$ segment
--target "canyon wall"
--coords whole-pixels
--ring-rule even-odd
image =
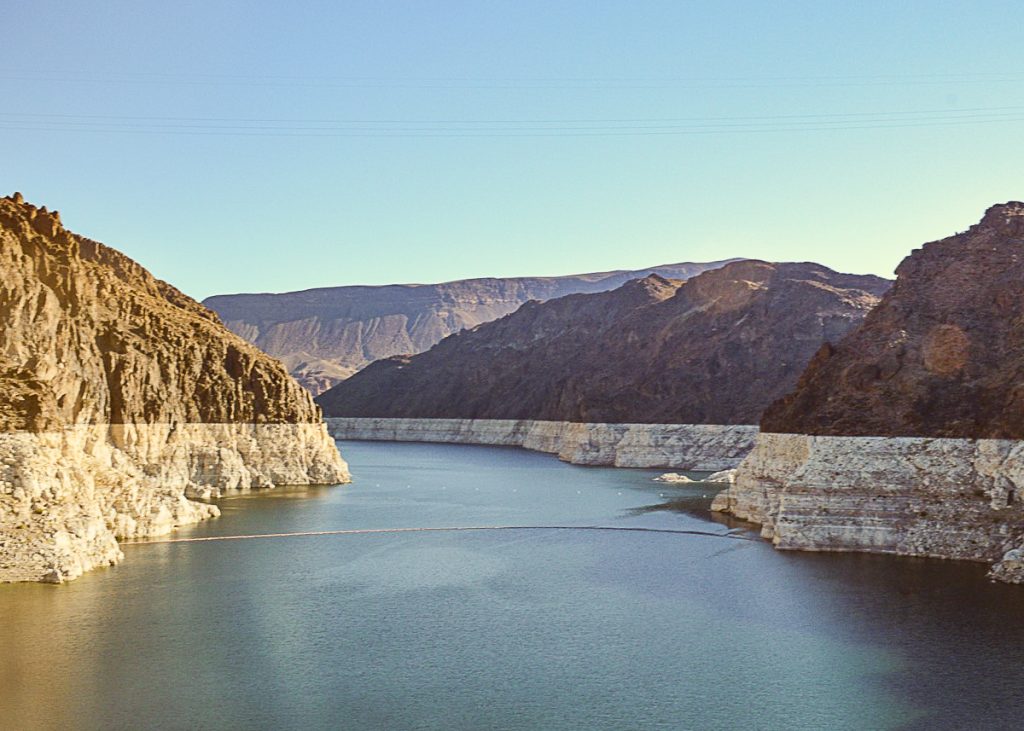
[[[697,471],[717,471],[735,467],[752,448],[757,431],[757,427],[737,425],[609,424],[525,420],[358,418],[327,418],[329,432],[337,439],[427,442],[522,447],[531,450],[555,454],[561,459],[574,464],[645,468],[672,468]]]
[[[572,295],[544,302],[530,302],[504,318],[449,337],[423,354],[380,360],[316,398],[328,417],[363,417],[543,420],[589,423],[756,424],[766,406],[793,388],[806,364],[823,343],[840,338],[861,322],[891,283],[878,277],[842,274],[812,263],[773,263],[749,260],[734,262],[683,281],[651,275],[608,292]]]
[[[963,233],[923,246],[901,262],[896,283],[859,327],[835,345],[824,345],[811,361],[794,391],[767,408],[755,449],[740,466],[735,483],[716,498],[714,508],[762,524],[763,535],[780,548],[804,550],[863,551],[995,562],[991,576],[1005,581],[1024,582],[1024,505],[1020,504],[1024,485],[1024,252],[1024,204],[1013,202],[990,208],[980,222]]]
[[[348,472],[310,397],[278,363],[223,327],[216,315],[113,249],[65,230],[57,213],[30,205],[17,194],[0,200],[0,434],[0,581],[43,580],[58,582],[121,558],[116,539],[155,535],[218,514],[215,506],[195,501],[231,491],[291,484],[332,484],[348,481]]]

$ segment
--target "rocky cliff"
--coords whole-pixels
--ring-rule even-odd
[[[766,410],[763,423],[765,431],[822,435],[903,436],[1024,439],[1024,203],[1010,203],[989,208],[981,221],[966,232],[928,244],[909,255],[898,267],[896,284],[855,332],[838,344],[822,347],[802,377],[798,389]]]
[[[611,290],[637,277],[653,272],[665,277],[685,279],[728,262],[669,264],[636,271],[619,271],[559,277],[484,278],[425,285],[347,286],[278,294],[245,294],[212,296],[203,303],[218,313],[229,328],[285,363],[293,375],[314,394],[319,394],[375,360],[399,354],[413,354],[425,351],[447,336],[509,314],[529,300],[547,300],[570,294]]]
[[[837,340],[861,321],[890,283],[878,277],[840,274],[815,264],[776,264],[742,260],[699,275],[685,282],[653,275],[608,292],[568,296],[542,303],[530,302],[503,319],[451,336],[424,354],[381,360],[317,398],[327,416],[538,420],[603,423],[757,424],[764,407],[792,388],[807,361],[825,341]]]
[[[113,249],[65,230],[57,213],[28,204],[18,194],[0,200],[0,458],[0,581],[43,579],[60,581],[121,557],[115,539],[157,534],[217,514],[216,507],[188,499],[216,496],[223,491],[286,484],[331,484],[347,480],[347,471],[308,393],[290,378],[281,365],[223,327],[216,315]]]
[[[898,280],[860,327],[837,344],[821,347],[793,392],[766,409],[756,450],[741,467],[735,485],[718,498],[716,507],[763,524],[763,532],[780,547],[814,550],[858,550],[990,561],[1007,556],[994,570],[999,579],[1024,580],[1024,553],[1018,550],[1024,525],[1022,447],[1024,418],[1024,203],[1010,203],[989,208],[980,222],[963,233],[925,245],[906,258],[897,270]]]

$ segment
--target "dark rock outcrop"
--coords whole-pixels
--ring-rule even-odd
[[[0,199],[0,323],[0,378],[13,396],[0,413],[0,430],[49,428],[81,423],[116,423],[188,422],[211,423],[314,423],[320,420],[319,410],[279,363],[225,329],[215,314],[168,284],[157,279],[138,264],[114,249],[64,230],[57,214],[11,198]]]
[[[528,302],[512,315],[449,337],[425,353],[381,360],[317,398],[328,416],[366,417],[532,419],[581,422],[719,424],[754,424],[767,404],[793,387],[806,362],[824,342],[838,339],[860,322],[890,283],[878,277],[840,274],[816,264],[775,264],[741,260],[681,282],[653,275],[605,293],[572,295],[544,302]]]
[[[1024,439],[1024,203],[1013,202],[991,207],[980,222],[963,233],[925,245],[908,256],[897,269],[897,282],[859,328],[837,344],[821,347],[794,392],[766,410],[762,424],[763,431],[819,435],[990,438]]]

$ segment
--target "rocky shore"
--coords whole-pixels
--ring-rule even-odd
[[[156,535],[217,515],[217,507],[200,501],[233,491],[287,484],[334,484],[348,481],[348,470],[310,397],[279,364],[224,328],[217,316],[116,250],[65,230],[57,212],[35,207],[16,195],[0,199],[0,428],[0,581],[40,580],[58,583],[122,558],[116,540]]]
[[[466,419],[340,418],[326,418],[328,431],[337,439],[381,441],[401,441],[514,446],[557,455],[560,459],[574,464],[645,468],[670,468],[700,471],[718,471],[735,467],[752,448],[758,430],[755,426],[729,425],[628,424],[600,424],[557,421]]]
[[[1024,411],[1019,377],[1024,360],[1020,324],[1024,315],[1024,203],[1013,202],[991,207],[980,222],[966,232],[918,248],[899,266],[897,282],[860,326],[835,345],[825,344],[811,361],[794,391],[766,409],[755,448],[739,467],[735,483],[715,499],[713,508],[762,525],[762,534],[780,548],[821,551],[861,551],[993,562],[992,577],[1004,581],[1024,583]]]
[[[347,481],[347,470],[321,424],[146,424],[142,425],[80,425],[54,432],[0,432],[0,525],[4,529],[0,547],[0,581],[43,580],[57,583],[77,577],[95,566],[117,563],[122,557],[117,540],[163,535],[175,528],[220,515],[216,505],[196,501],[219,497],[227,493],[292,484],[331,484]]]
[[[761,535],[780,549],[823,551],[854,551],[994,562],[1019,545],[1024,526],[1024,506],[1019,497],[1024,486],[1024,441],[1010,440],[897,437],[840,437],[763,433],[737,472],[735,483],[715,497],[712,508],[761,525]],[[997,565],[997,571],[1008,576],[1012,567]]]

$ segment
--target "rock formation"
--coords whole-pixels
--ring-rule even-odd
[[[837,340],[860,322],[890,283],[878,277],[840,274],[815,264],[776,264],[741,260],[683,282],[652,275],[606,293],[571,295],[542,303],[530,301],[510,316],[449,337],[424,354],[380,360],[317,398],[327,416],[534,420],[602,423],[756,424],[765,406],[791,389],[809,359],[825,341]]]
[[[918,248],[898,267],[896,283],[862,325],[837,344],[820,348],[793,392],[766,409],[756,449],[739,469],[736,484],[716,499],[716,508],[763,524],[763,534],[781,548],[817,550],[856,550],[990,561],[1006,556],[993,573],[1003,580],[1024,581],[1021,546],[1024,512],[1020,497],[1024,482],[1024,349],[1024,203],[1008,203],[990,208],[980,222],[963,233]]]
[[[686,484],[695,482],[693,479],[685,475],[677,473],[664,473],[654,479],[654,481],[675,484]]]
[[[764,415],[764,429],[769,432],[861,436],[904,436],[1017,439],[1024,437],[1024,204],[1010,203],[989,208],[981,222],[965,233],[927,244],[907,257],[898,267],[896,284],[859,328],[838,345],[822,347],[808,368],[795,392],[770,407]]]
[[[218,313],[230,329],[284,362],[294,376],[316,396],[373,361],[399,354],[413,354],[425,351],[445,337],[511,313],[530,300],[546,300],[574,293],[599,292],[614,289],[627,281],[649,273],[684,279],[734,260],[719,262],[670,264],[637,271],[620,271],[557,277],[491,278],[463,280],[431,285],[344,286],[278,294],[245,294],[212,296],[203,303]]]
[[[0,458],[0,581],[37,580],[60,581],[121,558],[116,539],[153,535],[218,514],[215,506],[189,499],[278,484],[330,484],[347,481],[347,471],[308,393],[290,378],[281,365],[223,327],[217,316],[117,251],[63,229],[58,213],[31,206],[18,194],[0,200]]]

